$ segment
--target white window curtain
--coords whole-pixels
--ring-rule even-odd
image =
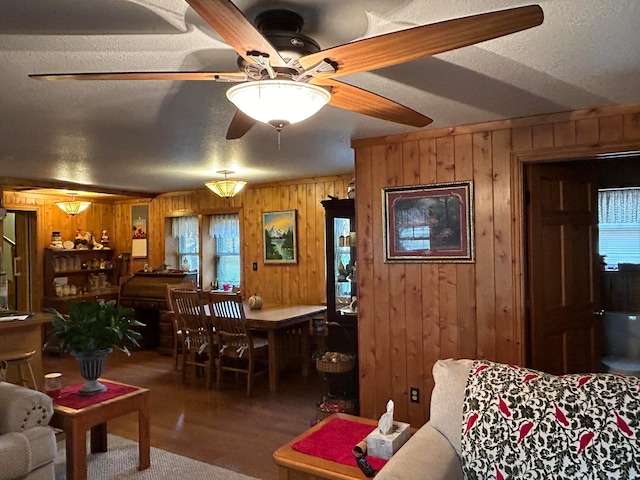
[[[640,189],[634,188],[628,188],[626,189],[620,189],[602,190],[598,192],[598,207],[599,223],[619,224],[624,223],[640,223]]]
[[[640,264],[640,188],[627,188],[625,189],[610,189],[598,191],[599,243],[599,254],[603,256],[608,269],[616,269],[621,264]]]
[[[172,236],[175,238],[198,238],[199,232],[198,222],[198,218],[194,216],[189,216],[185,217],[176,217],[172,218]]]
[[[237,214],[229,214],[227,215],[213,215],[210,224],[210,235],[214,238],[221,238],[238,237],[240,236],[239,225],[239,219]]]

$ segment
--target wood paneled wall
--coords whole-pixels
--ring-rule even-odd
[[[481,358],[510,363],[524,363],[524,319],[522,274],[524,266],[520,234],[522,217],[518,208],[521,177],[518,163],[527,159],[558,159],[565,151],[568,159],[587,154],[626,150],[622,146],[640,151],[640,104],[519,119],[354,141],[356,156],[356,199],[359,295],[359,346],[361,415],[376,418],[383,412],[387,401],[393,398],[397,418],[417,426],[427,421],[433,380],[431,370],[437,358]],[[476,262],[472,264],[385,263],[383,259],[383,227],[381,189],[385,187],[437,183],[468,180],[474,181]],[[421,389],[420,404],[409,402],[408,389],[415,386]]]
[[[131,252],[131,204],[149,203],[149,259],[132,262],[132,271],[137,271],[146,263],[155,268],[164,262],[164,222],[166,217],[232,212],[238,212],[240,216],[242,241],[241,251],[242,271],[241,289],[248,294],[259,293],[266,303],[316,304],[326,302],[325,279],[324,210],[320,202],[330,195],[345,198],[348,184],[353,175],[338,176],[300,180],[275,184],[249,185],[231,200],[222,199],[207,189],[188,192],[179,192],[162,195],[150,200],[119,202],[115,205],[116,236],[116,247],[119,252]],[[294,264],[263,264],[263,251],[262,211],[297,210],[297,242],[298,262]],[[259,269],[253,272],[252,265],[255,261]]]
[[[36,234],[37,254],[34,269],[32,288],[32,308],[37,311],[41,308],[44,288],[42,275],[43,271],[44,248],[48,247],[51,242],[51,232],[60,231],[63,240],[74,240],[78,227],[82,232],[91,231],[99,239],[102,230],[106,228],[112,238],[115,227],[113,205],[97,199],[88,198],[94,203],[86,210],[75,216],[70,216],[66,214],[56,206],[54,202],[68,200],[68,196],[59,197],[52,195],[35,194],[28,191],[23,192],[3,191],[3,205],[10,210],[17,210],[35,213],[37,228]]]
[[[325,281],[324,210],[320,202],[330,195],[345,198],[351,174],[245,187],[240,194],[230,200],[222,199],[205,188],[196,191],[168,193],[154,198],[123,200],[111,204],[92,199],[94,203],[85,212],[73,217],[66,215],[53,202],[69,198],[25,192],[4,191],[3,202],[7,209],[36,212],[37,220],[37,237],[38,253],[34,269],[33,296],[34,309],[40,309],[43,295],[42,279],[44,248],[50,245],[51,231],[60,231],[64,240],[73,239],[78,228],[84,232],[89,230],[98,236],[103,229],[108,230],[112,247],[119,253],[131,251],[132,205],[149,204],[148,233],[149,259],[132,261],[130,272],[140,270],[146,262],[155,268],[164,262],[165,217],[232,212],[239,212],[243,242],[241,247],[242,273],[242,290],[250,294],[259,292],[267,303],[317,304],[326,302]],[[263,265],[262,211],[297,210],[298,264]],[[258,271],[253,271],[252,262],[258,263]]]

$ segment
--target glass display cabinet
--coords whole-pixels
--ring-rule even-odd
[[[358,413],[358,364],[357,360],[358,346],[357,284],[356,242],[355,225],[355,205],[353,199],[333,199],[320,202],[325,209],[326,223],[326,268],[327,322],[325,344],[325,350],[338,359],[326,365],[317,359],[316,365],[326,382],[326,394],[322,406],[330,412]]]
[[[322,200],[326,216],[327,303],[327,310],[328,322],[338,322],[344,324],[357,325],[357,279],[355,219],[355,208],[353,199]]]

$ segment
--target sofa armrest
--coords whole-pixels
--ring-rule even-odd
[[[463,475],[460,460],[454,449],[445,437],[431,426],[430,422],[419,429],[392,457],[376,476],[376,480],[463,480]]]
[[[0,436],[0,464],[3,466],[0,469],[0,480],[9,480],[19,478],[24,478],[31,470],[31,450],[28,439],[24,434],[16,432],[10,432]]]
[[[43,426],[48,424],[53,414],[53,408],[52,399],[43,393],[13,384],[2,382],[0,385],[0,434],[11,432],[21,432],[35,426]]]

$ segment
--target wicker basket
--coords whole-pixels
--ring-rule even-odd
[[[350,371],[355,367],[355,358],[351,358],[344,361],[336,361],[336,362],[319,359],[316,360],[316,367],[318,371],[328,373],[342,373]]]

